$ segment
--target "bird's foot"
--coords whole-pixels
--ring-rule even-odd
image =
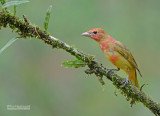
[[[129,82],[129,71],[128,69],[128,74],[126,79],[124,85],[127,85]]]
[[[125,79],[124,85],[127,85],[129,83],[129,79],[127,75],[126,81]]]
[[[120,70],[120,68],[116,68],[118,69],[107,69],[107,72],[105,73],[110,73],[108,72],[113,71],[114,73],[118,73],[116,72]]]
[[[128,75],[127,78],[126,77],[124,84],[123,82],[121,86],[122,88],[125,87],[125,84],[126,86],[129,82]]]

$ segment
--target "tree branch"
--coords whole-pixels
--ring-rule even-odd
[[[93,73],[98,77],[99,77],[101,82],[103,83],[102,77],[108,77],[106,78],[113,82],[113,85],[121,91],[121,93],[129,99],[132,99],[132,101],[142,102],[144,105],[145,106],[152,111],[155,115],[160,116],[160,104],[152,100],[152,99],[139,89],[130,83],[124,86],[125,79],[120,77],[111,70],[110,71],[105,69],[102,65],[95,60],[93,56],[85,54],[76,49],[60,40],[52,36],[45,31],[41,30],[38,26],[33,25],[27,21],[21,20],[17,17],[12,14],[7,10],[1,10],[0,13],[0,30],[2,27],[6,27],[8,26],[22,37],[25,38],[29,37],[30,38],[37,38],[43,41],[49,45],[51,45],[51,47],[59,49],[62,49],[69,53],[78,59],[83,61],[88,65],[89,69],[85,71],[87,74],[91,74]]]

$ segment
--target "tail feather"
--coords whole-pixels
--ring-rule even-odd
[[[129,72],[129,79],[132,83],[134,85],[139,88],[140,88],[137,78],[136,69],[131,69]]]

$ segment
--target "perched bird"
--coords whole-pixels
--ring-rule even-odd
[[[140,88],[139,85],[137,78],[136,70],[138,71],[141,77],[142,77],[141,73],[135,60],[128,48],[125,45],[118,41],[113,38],[109,35],[102,29],[98,28],[93,28],[95,29],[92,29],[87,32],[82,33],[83,36],[89,37],[95,40],[100,46],[100,47],[109,61],[111,61],[118,69],[116,70],[120,70],[121,69],[126,72],[127,76],[125,84],[127,84],[130,80],[136,87]]]

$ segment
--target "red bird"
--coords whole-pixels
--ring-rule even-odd
[[[127,76],[125,84],[127,84],[129,80],[137,87],[139,88],[139,84],[137,78],[136,70],[138,71],[141,77],[142,77],[141,73],[135,60],[128,48],[123,44],[120,42],[116,40],[106,33],[103,29],[95,28],[90,30],[87,32],[81,34],[84,36],[86,36],[91,38],[95,40],[100,46],[100,47],[109,61],[111,61],[118,69],[119,70],[121,69],[126,72]]]

